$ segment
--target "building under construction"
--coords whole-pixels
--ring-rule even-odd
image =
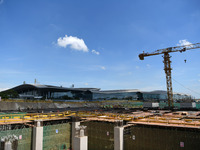
[[[186,150],[199,150],[200,132],[200,111],[174,111],[162,110],[158,111],[152,110],[147,111],[135,110],[111,110],[107,111],[103,110],[90,111],[68,111],[45,113],[1,113],[0,118],[0,137],[1,141],[0,148],[2,150],[54,150],[126,150],[169,150],[185,149]]]

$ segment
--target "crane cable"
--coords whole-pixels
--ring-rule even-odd
[[[186,89],[190,90],[190,91],[195,93],[199,95],[200,95],[200,93],[197,92],[191,89],[184,86],[184,85],[177,81],[173,78],[171,79]]]

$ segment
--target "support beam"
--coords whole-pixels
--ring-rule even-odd
[[[33,129],[33,136],[32,149],[35,150],[42,150],[43,148],[43,129],[42,122],[38,120],[38,121],[35,122],[35,127]]]

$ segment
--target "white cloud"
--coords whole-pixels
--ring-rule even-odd
[[[86,87],[88,84],[89,83],[85,83]]]
[[[101,54],[97,51],[95,50],[92,50],[92,54],[93,53],[97,55]]]
[[[103,66],[101,66],[99,67],[103,70],[105,70],[107,69]]]
[[[0,0],[0,4],[2,4],[4,0]]]
[[[137,66],[134,68],[138,69],[141,67]]]
[[[58,38],[57,43],[60,47],[62,47],[67,48],[65,47],[70,46],[70,48],[76,50],[86,52],[90,51],[89,50],[85,43],[83,39],[80,39],[76,37],[64,35],[66,36],[62,38],[63,37]]]
[[[185,39],[183,40],[179,40],[179,44],[178,42],[177,46],[183,46],[193,44]],[[188,47],[194,47],[192,46],[185,46]]]
[[[152,65],[148,64],[146,65],[148,69],[152,67],[150,66]]]

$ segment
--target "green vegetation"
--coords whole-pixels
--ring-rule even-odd
[[[13,90],[8,90],[6,91],[0,92],[0,95],[2,99],[14,98],[18,98],[19,96],[17,92]]]

